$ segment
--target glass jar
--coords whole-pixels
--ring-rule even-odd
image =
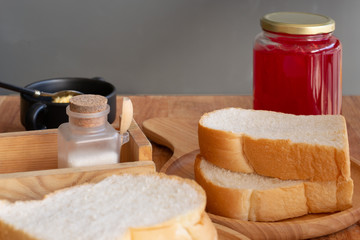
[[[342,102],[342,47],[340,42],[332,33],[335,28],[335,23],[331,18],[316,14],[289,12],[278,12],[265,15],[260,21],[263,31],[256,37],[253,52],[253,83],[254,109],[269,110],[300,115],[340,114]]]
[[[94,95],[81,95],[70,98],[70,106],[67,106],[66,111],[69,117],[69,122],[61,124],[58,129],[58,168],[72,167],[95,166],[93,165],[114,164],[120,162],[120,156],[121,146],[128,141],[128,133],[120,134],[108,123],[107,118],[110,108],[105,97]]]

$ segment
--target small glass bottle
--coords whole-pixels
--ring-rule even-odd
[[[340,41],[332,34],[335,28],[335,22],[331,18],[316,14],[292,12],[276,12],[265,15],[260,21],[263,31],[256,37],[253,52],[253,85],[254,109],[270,110],[301,115],[340,114],[342,102],[342,47]]]
[[[69,122],[61,124],[58,129],[58,168],[73,167],[78,167],[98,165],[109,164],[114,164],[120,162],[120,155],[121,145],[128,141],[128,133],[121,135],[108,123],[107,118],[110,108],[107,102],[107,98],[99,95],[94,95],[89,94],[85,95],[80,95],[72,97],[66,111],[69,117]]]

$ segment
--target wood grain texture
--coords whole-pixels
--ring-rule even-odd
[[[250,240],[249,238],[242,234],[236,231],[232,230],[232,229],[222,225],[214,223],[215,226],[217,231],[219,240]]]
[[[252,108],[252,96],[225,96],[221,95],[213,96],[182,96],[178,95],[168,96],[147,96],[137,95],[135,96],[128,96],[133,103],[134,109],[134,118],[141,128],[142,122],[147,119],[160,117],[181,118],[185,118],[195,125],[203,113],[226,107],[233,107]],[[349,135],[350,152],[353,159],[360,159],[360,96],[343,96],[343,106],[342,113],[346,118]],[[20,121],[20,99],[19,95],[10,95],[6,96],[0,96],[0,133],[23,131],[25,130]],[[152,158],[156,166],[159,171],[162,167],[172,155],[172,151],[168,148],[152,141]],[[359,239],[360,231],[360,222],[345,230],[321,238],[322,240],[329,239],[335,240],[350,239]],[[121,106],[122,96],[117,96],[117,115],[121,114]],[[118,117],[112,126],[119,126]]]
[[[356,223],[360,218],[360,167],[354,160],[352,163],[352,176],[355,186],[353,200],[354,206],[349,210],[331,214],[312,214],[301,217],[274,223],[266,223],[243,221],[217,216],[212,214],[208,214],[214,222],[227,226],[242,233],[252,239],[298,239],[318,237],[340,231]],[[143,125],[144,131],[151,140],[165,145],[174,150],[174,156],[162,167],[161,171],[168,174],[172,174],[187,178],[194,178],[193,169],[195,156],[199,153],[198,149],[184,155],[179,158],[176,153],[180,153],[187,152],[181,149],[190,150],[189,145],[196,149],[197,137],[196,133],[194,140],[194,132],[196,129],[196,124],[188,135],[183,129],[190,129],[191,125],[185,120],[177,119],[174,121],[164,118],[156,118],[146,120]],[[334,239],[345,239],[340,237]]]
[[[128,131],[130,135],[129,137],[130,137],[128,144],[125,144],[123,148],[121,150],[121,162],[142,161],[151,161],[152,159],[152,146],[148,139],[147,138],[141,130],[135,120],[133,120]]]
[[[191,122],[179,119],[173,118],[153,118],[143,122],[143,130],[146,135],[153,141],[157,143],[165,146],[171,149],[173,153],[172,157],[167,161],[163,167],[167,166],[180,157],[185,154],[199,148],[197,137],[197,130]]]
[[[0,174],[0,199],[5,199],[10,201],[25,200],[42,199],[45,195],[60,189],[86,183],[96,183],[111,175],[117,175],[123,173],[150,173],[155,172],[155,164],[151,161],[139,161],[135,162],[87,167],[57,169],[16,173]]]
[[[57,129],[51,129],[47,130],[25,131],[16,132],[0,133],[0,173],[4,173],[21,172],[53,169],[57,168]],[[143,160],[147,161],[152,160],[152,149],[151,145],[135,121],[133,120],[129,130],[129,142],[123,146],[121,150],[122,154],[122,160],[126,162]]]
[[[0,173],[5,173],[20,172],[41,170],[57,168],[57,132],[56,128],[51,130],[31,131],[26,131],[11,133],[4,133],[0,134]]]
[[[350,154],[360,165],[360,97],[358,96],[346,96],[348,97],[343,97],[343,104],[342,113],[344,116],[346,120],[348,130],[349,140]]]
[[[9,132],[24,131],[25,129],[22,125],[20,119],[20,96],[16,95],[16,96],[11,95],[9,96],[0,96],[0,131],[1,133],[5,132]]]

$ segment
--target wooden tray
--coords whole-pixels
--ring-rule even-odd
[[[143,173],[155,171],[155,166],[152,160],[152,146],[134,120],[133,120],[129,130],[129,142],[123,145],[121,151],[121,164],[113,164],[98,166],[74,168],[57,169],[57,129],[33,131],[26,131],[0,134],[0,199],[6,199],[12,201],[18,200],[39,199],[50,192],[63,188],[87,182],[97,182],[110,175],[122,173]]]
[[[53,129],[49,130],[25,131],[0,134],[0,174],[4,173],[23,172],[43,170],[53,169],[57,169],[57,129]],[[135,121],[133,120],[129,130],[129,142],[123,145],[121,149],[121,162],[152,161],[152,148],[150,143]]]
[[[229,227],[243,234],[252,239],[298,239],[311,238],[330,234],[346,228],[360,220],[360,170],[359,161],[352,159],[351,167],[354,186],[353,207],[345,211],[329,214],[310,214],[302,217],[276,222],[254,222],[232,219],[210,214],[209,215],[213,222]],[[198,153],[197,132],[196,126],[189,126],[188,122],[177,119],[159,118],[146,120],[143,124],[145,134],[152,140],[168,147],[174,151],[174,155],[160,171],[188,178],[193,178],[193,166],[196,154]]]

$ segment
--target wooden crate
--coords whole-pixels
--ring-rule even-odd
[[[57,129],[8,133],[4,133],[0,134],[0,199],[6,199],[12,201],[16,200],[39,199],[46,194],[59,189],[87,182],[97,182],[110,175],[124,173],[142,173],[155,172],[155,166],[152,160],[152,149],[151,145],[135,121],[133,120],[129,130],[129,142],[123,145],[121,151],[121,159],[122,163],[87,167],[57,169]]]

